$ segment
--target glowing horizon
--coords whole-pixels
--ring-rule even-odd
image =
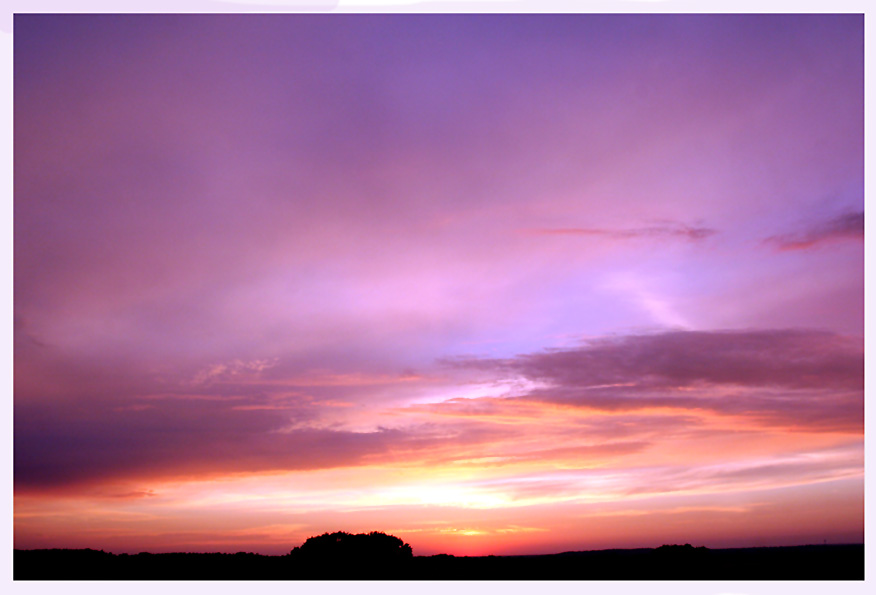
[[[392,533],[412,545],[415,554],[520,554],[685,543],[714,547],[864,542],[863,16],[842,15],[15,15],[14,548],[100,548],[112,552],[203,551],[285,553],[311,536],[334,531]]]

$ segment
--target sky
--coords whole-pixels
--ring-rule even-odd
[[[863,15],[16,15],[14,21],[14,547],[67,547],[123,552],[214,551],[282,554],[323,531],[386,531],[411,543],[415,555],[540,553],[681,543],[722,547],[864,542],[864,102]]]

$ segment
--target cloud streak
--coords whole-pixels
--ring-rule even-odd
[[[825,331],[802,329],[784,330],[714,331],[678,331],[595,339],[578,348],[549,350],[507,359],[456,359],[453,364],[462,367],[503,370],[522,373],[529,378],[588,388],[624,383],[653,388],[667,388],[693,385],[699,382],[743,386],[774,386],[794,388],[863,388],[863,346],[860,340]]]
[[[596,228],[541,228],[527,230],[531,235],[601,237],[618,240],[649,239],[673,238],[695,242],[701,241],[718,233],[714,228],[692,226],[680,223],[671,222],[665,224],[634,228],[624,229]]]
[[[765,243],[772,246],[781,251],[793,251],[814,249],[832,243],[843,241],[859,241],[864,239],[864,212],[849,212],[820,223],[798,232],[772,236],[766,239]]]
[[[793,451],[782,456],[758,458],[740,462],[714,464],[693,467],[683,463],[643,466],[634,464],[609,468],[566,470],[534,473],[466,483],[465,487],[476,488],[488,494],[505,496],[516,505],[530,505],[537,502],[587,500],[606,502],[632,497],[650,497],[682,492],[696,494],[706,492],[727,493],[802,483],[814,483],[862,476],[863,448],[858,444],[847,443],[821,451]]]
[[[518,374],[547,386],[534,389],[519,399],[531,399],[609,411],[629,411],[652,408],[668,408],[745,416],[770,424],[798,426],[812,430],[861,430],[863,421],[863,347],[860,340],[822,331],[793,329],[746,331],[676,331],[645,335],[635,335],[593,340],[578,348],[552,350],[504,359],[457,359],[451,365],[503,374]]]

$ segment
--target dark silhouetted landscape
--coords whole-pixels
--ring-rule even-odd
[[[864,580],[864,544],[714,549],[689,545],[665,545],[655,548],[576,551],[547,555],[483,556],[456,556],[450,555],[414,556],[411,547],[398,538],[384,533],[355,534],[336,532],[313,537],[283,557],[240,552],[235,554],[215,553],[116,554],[90,549],[14,550],[14,580]]]

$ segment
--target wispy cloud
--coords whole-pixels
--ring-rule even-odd
[[[864,212],[850,212],[810,226],[805,229],[796,232],[772,236],[763,241],[781,251],[804,250],[819,247],[825,244],[845,240],[863,240],[864,234]]]
[[[243,361],[238,359],[225,363],[213,364],[202,369],[197,372],[191,382],[196,385],[219,381],[234,379],[243,375],[258,375],[263,371],[277,365],[278,358],[247,361]]]
[[[860,477],[863,472],[863,447],[859,444],[844,444],[833,448],[817,452],[799,451],[780,456],[701,466],[690,466],[683,462],[654,466],[630,466],[611,469],[583,469],[541,473],[471,483],[484,491],[495,491],[520,504],[548,500],[586,500],[601,501],[681,492],[694,493],[738,491],[803,483],[812,483],[850,477]]]
[[[642,227],[617,229],[609,228],[574,227],[564,228],[538,228],[526,230],[530,233],[538,235],[555,235],[603,237],[620,240],[650,238],[674,238],[692,241],[700,241],[718,233],[715,229],[706,227],[692,226],[675,222],[668,222],[655,225]]]

